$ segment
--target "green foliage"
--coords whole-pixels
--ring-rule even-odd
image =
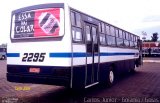
[[[155,42],[158,41],[158,33],[156,32],[152,34],[154,36],[151,36],[151,41]]]

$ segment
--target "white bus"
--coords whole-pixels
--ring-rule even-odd
[[[8,43],[7,56],[7,80],[11,82],[26,83],[48,84],[55,85],[64,86],[75,89],[83,88],[87,88],[93,86],[97,84],[106,84],[110,87],[114,82],[116,76],[122,73],[130,71],[134,71],[135,66],[140,66],[141,56],[140,50],[141,44],[139,37],[131,33],[110,24],[106,22],[79,11],[71,7],[64,3],[52,3],[50,4],[44,4],[27,7],[15,10],[12,12],[11,27],[10,39],[10,43]]]

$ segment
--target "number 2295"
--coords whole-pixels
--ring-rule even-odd
[[[33,62],[31,61],[36,62],[43,62],[45,58],[46,54],[47,53],[24,53],[22,58],[22,62]]]

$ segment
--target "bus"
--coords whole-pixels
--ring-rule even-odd
[[[6,47],[0,47],[0,60],[5,60],[6,58],[6,54],[7,50]]]
[[[122,73],[127,72],[135,71],[135,68],[141,65],[142,55],[141,50],[142,44],[139,36],[117,27],[104,21],[73,8],[66,3],[51,3],[47,4],[41,4],[22,8],[12,11],[11,24],[10,43],[8,43],[7,56],[7,80],[11,82],[24,83],[46,84],[53,85],[63,86],[68,87],[72,89],[83,89],[91,87],[95,85],[100,84],[111,86],[114,84],[116,77]]]
[[[143,57],[159,57],[160,55],[160,42],[143,42],[142,47]]]

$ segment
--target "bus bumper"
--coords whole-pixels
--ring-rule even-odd
[[[29,68],[32,68],[29,66],[19,66],[7,65],[7,79],[9,82],[26,83],[43,84],[55,85],[62,86],[70,87],[71,75],[71,69],[68,67],[40,67],[36,66],[36,68],[40,68],[40,71],[42,72],[36,73],[31,73],[29,72]],[[32,67],[34,67],[33,65]]]
[[[59,77],[54,77],[54,78],[50,76],[33,75],[29,75],[25,74],[27,75],[22,74],[24,75],[19,74],[15,74],[7,73],[7,81],[12,82],[23,83],[27,83],[42,84],[57,85],[61,86],[65,86],[69,87],[70,85],[70,80],[69,78]]]

